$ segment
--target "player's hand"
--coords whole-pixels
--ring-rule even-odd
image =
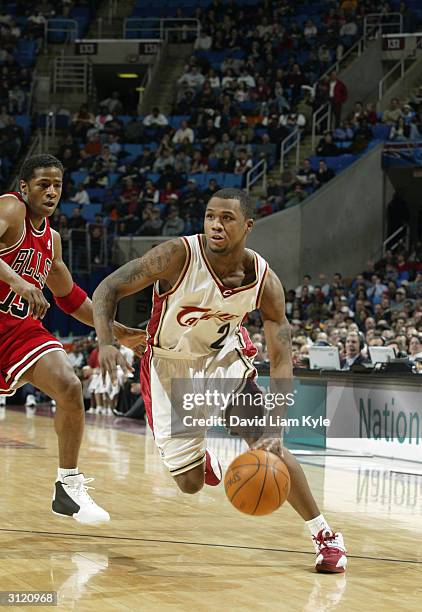
[[[99,358],[100,368],[103,380],[105,383],[106,374],[109,373],[113,385],[117,385],[117,366],[120,366],[126,376],[131,372],[133,372],[133,368],[128,364],[126,360],[117,348],[112,345],[104,345],[99,348]]]
[[[115,329],[114,333],[118,342],[126,347],[131,349],[138,357],[142,357],[146,347],[146,331],[135,328],[132,328],[124,326],[119,326],[119,329]]]
[[[273,453],[283,459],[283,444],[281,438],[262,438],[252,445],[251,449],[260,450],[264,450]]]
[[[10,285],[11,289],[18,295],[22,297],[29,305],[29,314],[35,319],[43,319],[50,305],[46,299],[41,289],[37,288],[37,287],[21,278],[20,278]]]

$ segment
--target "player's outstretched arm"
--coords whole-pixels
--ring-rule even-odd
[[[98,286],[93,295],[93,304],[94,320],[100,351],[99,356],[101,369],[104,377],[107,371],[114,379],[116,366],[121,364],[121,355],[113,346],[113,324],[118,302],[124,297],[136,293],[149,286],[158,280],[164,282],[170,287],[174,285],[183,270],[187,255],[186,248],[182,239],[175,239],[167,241],[152,249],[142,257],[129,262],[121,267],[103,280]]]
[[[265,284],[260,306],[261,315],[264,325],[264,330],[270,363],[270,377],[276,379],[292,379],[293,373],[291,351],[291,328],[285,314],[285,301],[283,288],[281,282],[274,272],[270,270],[267,278]]]
[[[52,292],[59,307],[76,319],[87,325],[94,327],[93,311],[91,299],[75,285],[71,274],[62,258],[62,248],[60,235],[54,230],[52,230],[54,252],[53,263],[47,278],[46,284]],[[133,349],[138,354],[142,353],[141,348],[145,343],[145,332],[127,327],[117,322],[113,322],[113,332],[115,337],[120,343]]]
[[[36,319],[42,319],[46,314],[49,304],[42,292],[39,288],[23,279],[4,261],[0,259],[0,279],[10,287],[10,291],[17,295],[21,296],[28,304],[29,308],[28,313]],[[0,209],[0,244],[8,231],[23,231],[25,221],[26,209],[24,203],[14,196],[2,197]],[[16,296],[9,293],[7,300],[10,305]]]
[[[264,325],[264,330],[270,363],[270,376],[271,392],[275,394],[282,394],[285,399],[284,405],[280,402],[272,412],[272,416],[284,418],[288,404],[287,398],[293,391],[292,381],[293,373],[291,353],[291,330],[285,314],[285,301],[283,288],[281,282],[271,269],[265,283],[260,309]],[[282,428],[269,427],[262,437],[254,446],[274,453],[283,456],[282,439]]]

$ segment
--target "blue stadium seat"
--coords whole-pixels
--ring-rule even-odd
[[[104,188],[98,187],[96,188],[87,188],[86,190],[88,193],[91,202],[101,202],[104,200],[106,189]]]
[[[185,115],[174,115],[169,117],[169,123],[174,129],[178,129],[180,126],[182,121],[185,120],[189,120],[189,116]]]
[[[24,129],[25,134],[25,138],[28,139],[29,135],[30,135],[31,121],[30,117],[27,115],[15,115],[14,117],[17,125],[18,125]]]
[[[222,186],[226,188],[241,188],[242,186],[244,175],[239,175],[232,173],[224,173],[223,175],[223,179]]]
[[[142,154],[143,146],[139,144],[124,144],[123,147],[123,152],[127,153],[130,155],[124,157],[124,161],[132,161]]]
[[[83,170],[85,171],[81,171],[73,172],[71,174],[71,178],[75,185],[77,185],[84,182],[84,181],[88,174],[88,170]]]
[[[387,140],[389,136],[391,130],[391,126],[386,125],[382,124],[376,124],[373,128],[373,134],[374,138],[381,140]]]

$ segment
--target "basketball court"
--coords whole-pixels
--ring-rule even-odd
[[[320,508],[334,528],[342,530],[350,554],[347,574],[325,575],[316,573],[308,529],[288,505],[268,516],[252,517],[239,513],[227,501],[223,487],[206,487],[194,497],[180,493],[163,467],[151,436],[135,421],[89,414],[80,463],[87,476],[96,476],[94,498],[110,512],[112,521],[103,527],[88,527],[54,516],[50,509],[57,458],[56,437],[48,409],[38,409],[36,416],[9,408],[0,414],[0,591],[56,591],[59,610],[212,610],[279,609],[291,611],[365,610],[419,610],[422,593],[422,471],[420,465],[371,457],[328,456],[303,453],[300,458]],[[212,446],[225,468],[241,450],[240,442],[213,439]]]

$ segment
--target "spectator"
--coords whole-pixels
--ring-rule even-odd
[[[144,221],[135,233],[135,235],[143,235],[154,236],[161,235],[161,231],[163,226],[163,221],[160,215],[160,210],[157,208],[152,208],[151,213],[151,217]]]
[[[90,200],[89,195],[84,186],[81,182],[78,186],[76,194],[72,197],[70,199],[71,201],[76,203],[80,205],[89,204],[90,204]]]
[[[299,169],[295,179],[302,185],[306,187],[314,187],[316,184],[316,174],[311,165],[310,159],[305,159],[302,168]]]
[[[146,116],[143,121],[143,125],[147,127],[164,128],[168,125],[168,120],[164,114],[160,112],[159,107],[154,107],[151,113]]]
[[[182,235],[184,228],[184,224],[183,220],[179,217],[179,211],[177,206],[170,206],[169,213],[163,227],[163,236],[178,236]]]
[[[319,160],[319,164],[318,169],[316,173],[316,181],[318,186],[322,186],[334,178],[335,174],[333,170],[327,166],[327,163],[323,160]]]
[[[362,334],[359,332],[351,332],[347,335],[345,349],[346,349],[345,358],[341,360],[341,370],[350,370],[352,366],[359,365],[369,362],[361,353],[364,345],[364,340]]]
[[[241,149],[239,154],[239,158],[236,160],[235,165],[234,174],[244,174],[248,172],[253,166],[253,161],[251,157],[247,153],[246,149]]]
[[[173,144],[181,144],[187,139],[189,143],[193,144],[194,140],[194,131],[189,126],[187,120],[182,120],[180,128],[176,131],[172,139]]]
[[[384,111],[382,119],[383,123],[386,123],[390,125],[395,125],[399,119],[399,118],[403,117],[403,112],[401,108],[400,102],[398,98],[393,98],[390,103],[390,108]]]
[[[332,71],[330,75],[329,88],[329,99],[334,119],[334,125],[335,127],[340,124],[341,120],[342,108],[343,104],[347,101],[348,95],[347,89],[345,85],[337,76],[336,72]]]
[[[123,112],[123,105],[120,99],[120,95],[118,91],[113,91],[111,97],[105,99],[100,103],[100,107],[105,107],[110,115],[117,115]]]
[[[212,38],[208,30],[201,30],[200,34],[199,35],[196,39],[194,45],[194,49],[198,51],[207,51],[211,49],[212,43]]]
[[[320,141],[317,147],[316,152],[318,156],[327,157],[337,156],[337,155],[341,154],[341,149],[339,149],[333,141],[333,136],[329,131]]]
[[[231,153],[229,148],[225,148],[223,152],[222,158],[218,159],[217,170],[218,172],[233,173],[235,169],[235,160]]]
[[[296,298],[300,298],[302,294],[303,288],[306,287],[308,294],[312,294],[314,292],[314,288],[311,284],[311,276],[307,274],[305,275],[304,275],[302,284],[296,287],[295,292]]]

